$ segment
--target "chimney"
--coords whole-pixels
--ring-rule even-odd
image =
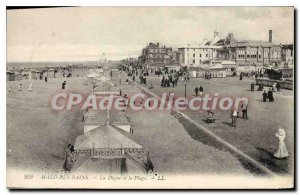
[[[269,30],[269,42],[272,43],[272,30]]]
[[[157,43],[157,47],[159,47],[159,43]]]

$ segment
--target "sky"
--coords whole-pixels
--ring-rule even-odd
[[[104,52],[106,59],[117,60],[129,57],[136,57],[141,55],[142,49],[150,42],[158,42],[174,49],[189,44],[200,44],[204,38],[212,39],[214,31],[218,29],[220,38],[225,38],[228,33],[233,33],[236,40],[261,40],[268,41],[268,30],[273,29],[273,43],[294,43],[294,11],[293,7],[74,7],[70,8],[54,8],[11,10],[7,10],[7,62],[71,61],[90,61],[99,60]]]

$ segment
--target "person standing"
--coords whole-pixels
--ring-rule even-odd
[[[135,76],[133,74],[133,82],[135,82]]]
[[[280,129],[276,132],[275,136],[278,137],[279,141],[278,147],[274,155],[277,158],[284,158],[289,156],[289,154],[287,150],[286,144],[285,144],[284,140],[286,136],[285,130],[284,129]]]
[[[194,90],[197,98],[198,95],[198,91],[200,90],[196,87]]]
[[[199,89],[200,95],[201,97],[203,94],[203,87],[200,85]]]
[[[251,91],[254,91],[254,82],[251,82]]]
[[[274,102],[274,100],[272,88],[269,88],[268,95],[269,102]]]
[[[65,160],[63,167],[63,168],[66,172],[70,172],[73,164],[75,161],[75,153],[74,146],[70,144],[68,144],[67,149]]]
[[[62,89],[63,91],[66,87],[66,82],[65,80],[62,84]]]
[[[45,76],[45,82],[49,81],[47,80],[47,76]]]
[[[235,127],[236,127],[238,114],[236,109],[234,109],[232,115],[232,126]]]
[[[276,87],[278,92],[280,91],[280,83],[276,83]]]
[[[242,111],[243,115],[242,116],[244,120],[245,118],[248,119],[247,112],[248,105],[247,102],[243,102],[243,104],[241,106]]]
[[[262,95],[263,97],[263,102],[266,102],[268,95],[266,91],[265,89]]]

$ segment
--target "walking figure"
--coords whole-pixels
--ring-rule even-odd
[[[242,113],[244,114],[242,116],[244,120],[245,118],[248,119],[247,112],[248,105],[246,101],[241,105]]]

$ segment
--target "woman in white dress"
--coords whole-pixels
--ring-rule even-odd
[[[276,132],[275,136],[278,137],[279,141],[279,145],[277,150],[275,154],[274,155],[275,157],[280,158],[284,158],[289,156],[286,145],[284,141],[285,137],[286,137],[285,132],[285,130],[284,129],[280,129]]]

